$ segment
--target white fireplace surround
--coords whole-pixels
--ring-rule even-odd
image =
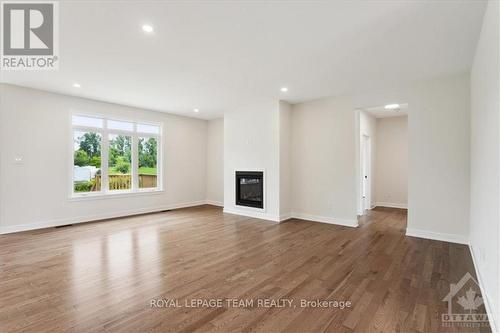
[[[232,173],[233,177],[232,186],[235,190],[236,185],[235,182],[235,175],[237,171],[263,172],[263,208],[260,208],[244,206],[236,205],[236,196],[234,191],[233,193],[233,199],[234,207],[228,207],[225,204],[223,212],[257,218],[268,219],[273,221],[277,221],[275,216],[267,214],[267,202],[268,198],[267,191],[266,170],[264,168],[244,167],[240,167],[238,168],[232,169]]]

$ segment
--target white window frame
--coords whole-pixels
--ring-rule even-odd
[[[69,187],[70,199],[75,200],[96,198],[126,196],[130,196],[159,193],[163,192],[163,158],[162,154],[163,124],[149,121],[123,119],[100,115],[80,113],[72,113],[69,120],[71,137],[70,142],[70,158]],[[101,190],[97,192],[74,192],[74,135],[75,131],[100,133],[101,137]],[[132,139],[131,156],[132,154],[131,169],[131,177],[132,175],[131,189],[125,190],[109,190],[108,162],[109,152],[109,135],[119,135],[130,136]],[[138,141],[140,137],[149,138],[155,138],[157,141],[157,186],[153,188],[139,188],[138,157]],[[103,120],[103,128],[96,127],[73,125],[73,116],[91,117]],[[108,120],[115,121],[120,121],[133,123],[133,131],[108,129]],[[159,129],[159,134],[137,132],[137,124],[157,126]]]

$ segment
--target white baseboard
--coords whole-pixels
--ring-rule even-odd
[[[223,212],[226,213],[245,216],[255,218],[266,220],[274,222],[280,222],[280,216],[263,212],[256,211],[250,210],[237,209],[224,207]]]
[[[377,207],[383,207],[394,208],[407,209],[408,207],[406,203],[396,203],[380,202],[376,202],[372,208]]]
[[[315,222],[332,224],[351,227],[358,227],[358,221],[354,219],[353,220],[347,219],[343,219],[328,217],[312,215],[300,213],[289,213],[278,216],[271,214],[266,213],[235,209],[224,208],[224,213],[228,213],[237,215],[241,215],[256,218],[267,220],[275,222],[281,222],[293,218],[295,218]]]
[[[286,214],[281,214],[279,218],[280,222],[286,221],[287,220],[293,218],[293,217],[292,213],[284,213]]]
[[[484,287],[483,279],[478,264],[479,261],[477,257],[475,252],[474,252],[472,244],[468,244],[470,250],[473,263],[480,289],[487,313],[492,333],[498,333],[496,325],[499,319],[495,317],[496,312],[494,311],[489,295]]]
[[[426,230],[416,229],[407,228],[406,232],[406,236],[408,236],[428,239],[442,241],[468,245],[468,240],[465,236],[461,235],[455,234],[440,233]]]
[[[206,199],[206,204],[215,206],[222,207],[224,206],[223,202],[211,200]]]
[[[309,221],[316,222],[332,224],[351,227],[358,227],[358,221],[355,219],[345,219],[329,217],[313,215],[306,214],[300,213],[291,213],[292,217],[295,218]]]
[[[46,228],[70,224],[75,224],[95,221],[141,214],[158,212],[166,210],[183,208],[197,206],[206,204],[206,200],[184,203],[180,203],[162,206],[140,209],[136,209],[126,210],[110,213],[89,215],[69,218],[57,219],[44,221],[28,224],[24,224],[8,226],[0,226],[0,234],[5,234],[24,231]]]

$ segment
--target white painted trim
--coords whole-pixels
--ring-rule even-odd
[[[105,214],[97,214],[70,218],[49,220],[30,224],[26,224],[7,226],[0,226],[0,234],[5,234],[53,227],[70,224],[75,224],[89,222],[93,222],[107,219],[137,215],[158,212],[166,210],[184,208],[198,206],[206,204],[223,207],[221,202],[209,200],[202,200],[193,202],[174,204],[142,209],[125,210],[113,213]],[[293,218],[301,219],[316,222],[333,224],[352,227],[358,227],[357,220],[342,219],[304,214],[296,213],[283,214],[279,216],[255,211],[223,208],[223,212],[226,213],[239,215],[266,220],[274,222],[281,222]]]
[[[283,213],[285,214],[280,214],[279,221],[280,219],[280,222],[286,221],[287,220],[293,218],[293,217],[292,213]]]
[[[354,182],[355,180],[356,198],[356,205],[357,215],[360,216],[364,215],[362,204],[361,196],[362,191],[361,186],[362,188],[361,169],[361,148],[360,150],[361,142],[361,128],[360,124],[361,120],[361,109],[355,109],[353,113],[354,114],[355,130],[354,136],[355,148],[354,146],[355,152],[355,177]]]
[[[483,279],[477,264],[478,263],[478,259],[475,254],[472,244],[469,242],[468,246],[470,251],[479,286],[481,291],[482,298],[483,298],[488,317],[491,330],[494,333],[498,332],[495,320],[499,319],[494,316],[495,312],[496,313],[493,309],[492,302],[491,304],[490,298],[484,287]]]
[[[206,203],[206,204],[220,207],[224,207],[224,206],[223,202],[219,201],[209,200],[207,198]]]
[[[354,219],[353,220],[311,215],[307,214],[297,213],[288,213],[277,216],[273,214],[269,214],[256,212],[252,211],[224,208],[223,212],[238,215],[246,216],[254,218],[262,219],[274,222],[281,222],[290,219],[295,218],[315,222],[332,224],[351,227],[358,227],[358,221]]]
[[[405,203],[396,203],[380,202],[376,202],[372,208],[377,207],[383,207],[394,208],[407,209],[408,207],[409,206]]]
[[[74,224],[97,221],[106,219],[115,218],[148,213],[158,212],[166,210],[190,207],[202,205],[206,204],[206,200],[199,201],[174,204],[142,209],[134,209],[105,214],[98,214],[76,217],[43,221],[30,224],[26,224],[7,226],[0,226],[0,234],[5,234],[17,232],[53,227],[70,224]]]
[[[83,194],[72,197],[67,200],[70,202],[84,201],[91,200],[100,200],[115,199],[119,198],[140,196],[147,195],[151,195],[164,194],[165,192],[164,190],[150,189],[139,189],[136,191],[124,191],[126,190],[119,191],[107,192],[110,194],[104,194],[100,192],[88,192],[88,194]]]
[[[358,221],[355,219],[345,219],[329,217],[312,215],[300,213],[291,213],[292,217],[295,218],[309,221],[316,222],[332,224],[351,227],[358,227]]]
[[[360,138],[360,175],[361,187],[360,191],[361,209],[363,214],[372,204],[371,192],[372,190],[372,164],[371,166],[372,159],[371,142],[371,138],[369,134],[362,132]],[[367,169],[367,187],[366,196],[367,197],[363,198],[364,178],[363,172],[365,168],[365,162]],[[364,155],[366,151],[366,156]]]
[[[280,221],[280,217],[276,215],[267,213],[249,210],[243,210],[232,208],[230,208],[224,207],[223,212],[226,213],[245,216],[255,218],[262,219],[274,222],[278,222]]]
[[[468,238],[462,235],[454,234],[440,233],[432,231],[417,229],[413,229],[407,228],[406,232],[406,236],[416,237],[421,238],[442,241],[468,245]]]

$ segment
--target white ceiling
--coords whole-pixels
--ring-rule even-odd
[[[60,1],[60,69],[56,71],[2,71],[0,81],[25,86],[161,111],[209,119],[214,118],[238,106],[270,98],[280,98],[293,103],[328,96],[381,87],[470,69],[485,6],[485,1],[357,1],[202,1],[179,2],[139,1]],[[155,28],[154,34],[146,35],[140,28],[146,22]],[[279,91],[284,85],[290,89],[286,94]],[[75,81],[82,85],[79,89],[72,86]],[[193,113],[194,108],[201,109],[198,114]]]
[[[386,109],[385,106],[378,106],[362,109],[364,111],[376,118],[385,118],[403,116],[407,116],[408,114],[408,104],[406,103],[402,103],[404,104],[400,104],[398,108],[392,109]]]

